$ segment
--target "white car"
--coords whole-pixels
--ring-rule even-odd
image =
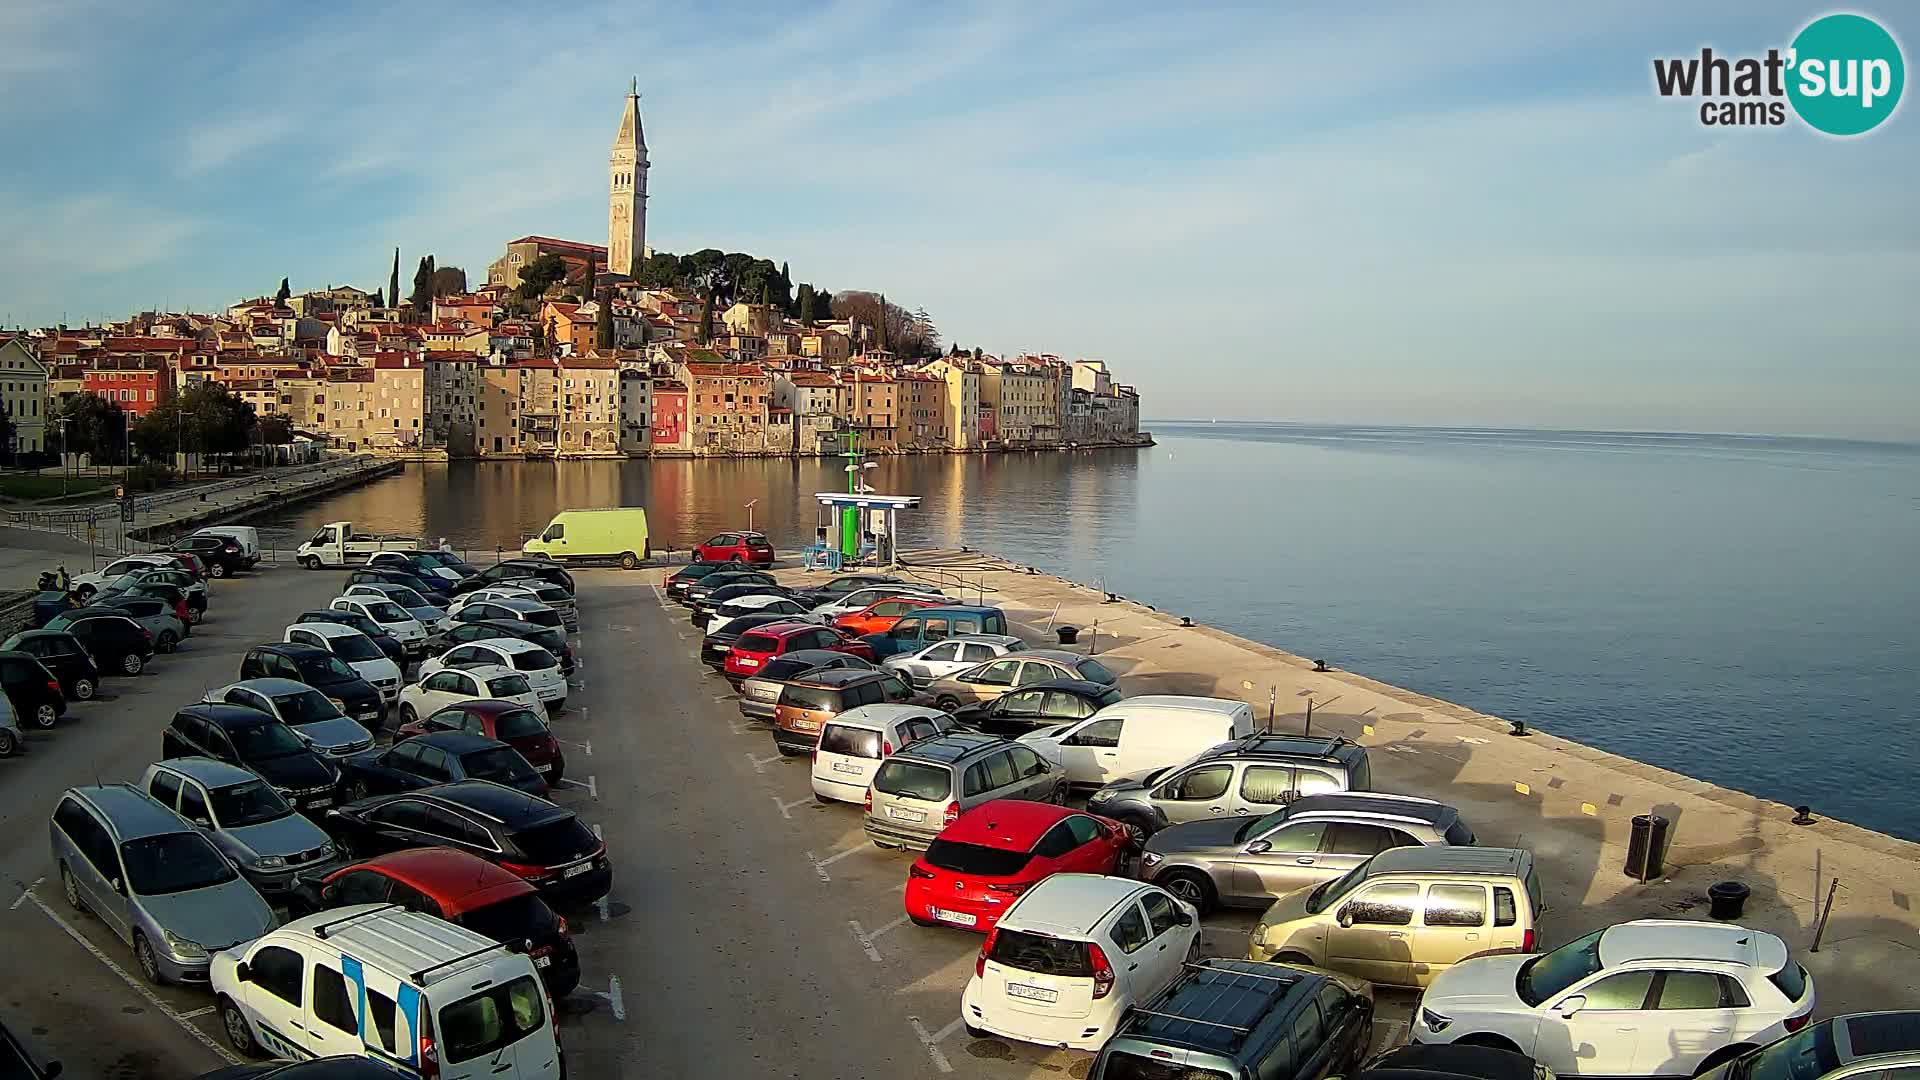
[[[1147,1003],[1178,978],[1198,943],[1198,911],[1160,888],[1133,880],[1089,874],[1056,873],[1040,881],[1007,909],[987,938],[962,997],[962,1025],[975,1037],[999,1036],[1037,1044],[1098,1051],[1130,1010]]]
[[[449,615],[456,615],[470,605],[481,601],[499,599],[525,599],[538,600],[537,596],[531,589],[513,585],[491,585],[456,596],[448,608]]]
[[[909,583],[902,584],[863,587],[827,603],[814,607],[811,613],[825,617],[829,621],[837,615],[859,611],[875,603],[895,597],[919,598],[949,603],[951,599],[934,587]]]
[[[390,706],[396,702],[404,680],[400,667],[387,657],[371,639],[355,628],[339,624],[320,622],[289,625],[283,632],[283,641],[308,645],[324,649],[346,664],[379,691],[383,705]]]
[[[479,699],[502,700],[540,711],[544,707],[525,676],[505,666],[489,665],[464,668],[442,668],[403,688],[400,697],[401,723],[409,723],[459,702]]]
[[[115,560],[102,569],[83,574],[75,575],[71,578],[70,591],[84,601],[110,583],[124,575],[157,568],[180,569],[182,564],[170,557],[159,555],[130,555]]]
[[[809,614],[806,607],[790,598],[776,594],[754,594],[738,597],[724,602],[714,610],[700,631],[703,635],[712,633],[733,619],[746,614],[768,614],[791,615],[794,622],[816,622],[821,620]]]
[[[1692,1076],[1800,1028],[1809,1020],[1816,1001],[1813,981],[1776,935],[1735,925],[1702,921],[1640,920],[1607,927],[1540,956],[1509,954],[1466,959],[1438,975],[1424,994],[1410,1033],[1415,1044],[1472,1043],[1518,1050],[1561,1076]]]
[[[427,632],[424,626],[403,608],[391,600],[369,595],[348,595],[338,597],[329,604],[330,609],[360,614],[373,622],[399,643],[409,656],[421,656],[426,652]]]
[[[487,666],[504,667],[523,675],[539,700],[552,711],[558,711],[565,703],[568,687],[557,658],[549,651],[536,643],[520,639],[503,637],[459,644],[437,657],[422,661],[416,677],[421,680],[442,669]]]
[[[817,801],[862,804],[875,772],[886,757],[915,741],[960,728],[951,716],[933,708],[899,704],[874,704],[852,708],[825,721],[811,763],[811,785]]]
[[[922,687],[935,680],[1012,652],[1023,651],[1026,647],[1024,641],[1011,635],[975,635],[951,638],[927,644],[913,651],[888,657],[881,662],[882,669],[901,675],[912,687]]]

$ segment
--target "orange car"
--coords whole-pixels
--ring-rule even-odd
[[[945,601],[933,601],[903,598],[889,598],[870,605],[860,610],[846,613],[835,618],[834,625],[857,636],[861,635],[885,633],[902,617],[913,610],[934,606]]]

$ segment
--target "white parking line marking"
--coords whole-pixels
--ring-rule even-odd
[[[216,1006],[209,1005],[179,1015],[181,1019],[195,1019],[204,1016],[214,1014],[217,1010]]]
[[[608,623],[605,628],[610,632],[633,633],[633,628],[625,625]]]
[[[44,882],[44,877],[36,878],[31,885],[27,886],[9,907],[9,910],[17,910],[28,898],[28,894],[34,889]]]
[[[1391,752],[1410,754],[1417,754],[1421,752],[1409,746],[1394,744],[1383,748]]]
[[[964,1018],[957,1016],[938,1032],[933,1034],[932,1041],[937,1043],[942,1041],[961,1028]]]
[[[882,963],[882,958],[873,944],[872,936],[865,932],[858,921],[849,920],[848,924],[857,941],[873,963]]]
[[[596,823],[590,827],[596,838],[604,843],[604,838],[601,825]]]
[[[609,990],[605,992],[595,992],[598,996],[608,1001],[613,1016],[618,1020],[625,1021],[626,1015],[620,981],[617,975],[609,978]]]
[[[1396,1048],[1404,1042],[1410,1027],[1410,1021],[1376,1018],[1374,1022],[1374,1042],[1371,1052],[1376,1053]]]
[[[591,797],[597,800],[597,778],[590,774],[585,782],[563,777],[561,782],[586,789]]]
[[[832,879],[813,851],[809,850],[805,853],[810,863],[814,865],[817,874],[822,881],[830,883]]]
[[[598,920],[602,923],[608,922],[610,918],[610,901],[608,897],[602,896],[595,902],[598,915]]]
[[[926,1050],[935,1067],[942,1073],[952,1073],[952,1067],[933,1039],[929,1035],[924,1025],[918,1017],[909,1017],[908,1021]]]
[[[790,810],[811,800],[812,796],[803,797],[792,801],[783,803],[777,796],[769,796],[775,803],[784,818],[791,820]]]
[[[736,721],[729,724],[733,735],[744,735],[761,729],[761,725],[751,721]]]
[[[737,700],[737,695],[728,694],[714,696],[713,699],[716,703]]]
[[[756,773],[764,773],[765,766],[783,759],[784,755],[777,753],[765,758],[760,758],[750,753],[745,754]]]
[[[122,968],[30,891],[24,895],[56,925],[125,983],[150,1005],[172,1020],[199,1042],[226,1062],[236,1065],[243,1063],[238,1057],[197,1027],[156,995],[146,986]]]
[[[871,932],[868,936],[872,939],[876,939],[892,930],[904,925],[909,919],[908,915],[903,914],[890,922]]]
[[[817,865],[827,866],[847,857],[870,849],[870,845],[862,844],[841,851],[822,860],[817,860]]]
[[[593,753],[591,741],[559,740],[570,745],[574,745],[580,747],[586,755],[591,756]]]

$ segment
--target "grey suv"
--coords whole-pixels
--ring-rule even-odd
[[[147,793],[206,834],[263,896],[271,900],[295,892],[303,881],[316,881],[338,867],[340,861],[334,845],[317,825],[294,811],[284,798],[262,778],[238,766],[204,757],[183,757],[150,765],[142,781]]]
[[[1070,783],[1065,769],[1041,757],[1032,746],[976,732],[955,731],[918,741],[888,757],[875,774],[868,793],[864,830],[877,847],[922,850],[963,811],[995,799],[1017,799],[1064,804]]]
[[[1298,798],[1282,809],[1258,818],[1225,817],[1170,826],[1152,835],[1141,856],[1139,875],[1205,911],[1216,904],[1266,907],[1275,897],[1341,876],[1384,849],[1407,846],[1465,846],[1475,844],[1475,836],[1453,807],[1423,798],[1379,793],[1345,793]]]
[[[1264,816],[1303,796],[1346,791],[1367,791],[1372,787],[1367,749],[1343,738],[1319,738],[1272,734],[1257,734],[1218,745],[1185,763],[1114,781],[1096,791],[1089,800],[1089,812],[1122,821],[1140,840],[1169,825],[1220,817]]]

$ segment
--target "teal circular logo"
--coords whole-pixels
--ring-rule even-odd
[[[1874,129],[1895,111],[1904,87],[1904,61],[1899,45],[1888,31],[1872,19],[1853,13],[1823,15],[1802,29],[1792,43],[1788,97],[1799,118],[1817,130],[1833,136],[1855,136]]]

